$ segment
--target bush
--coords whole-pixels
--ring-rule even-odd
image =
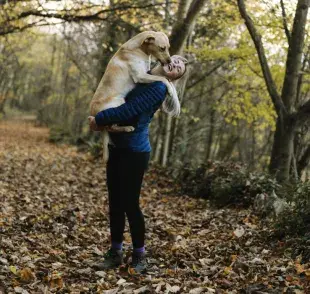
[[[217,207],[222,207],[228,205],[233,205],[237,206],[248,207],[253,204],[255,196],[260,193],[270,193],[279,189],[280,187],[276,180],[269,175],[262,173],[252,173],[242,164],[230,162],[209,162],[205,165],[202,165],[196,169],[185,168],[180,178],[180,182],[182,187],[182,191],[189,195],[209,199],[211,204]]]
[[[276,224],[277,231],[286,235],[295,236],[300,236],[310,233],[310,182],[306,182],[304,183],[299,183],[294,186],[293,193],[289,193],[287,196],[288,201],[290,205],[286,210],[279,218]],[[286,217],[289,215],[291,217]]]
[[[182,192],[188,195],[208,199],[213,206],[218,207],[222,207],[228,205],[247,207],[252,205],[257,194],[265,194],[268,199],[273,198],[274,192],[279,196],[285,200],[287,204],[285,210],[276,217],[273,224],[275,230],[273,230],[272,237],[284,239],[287,246],[293,257],[302,256],[302,262],[308,262],[310,259],[310,181],[303,183],[287,184],[279,185],[275,178],[265,173],[251,172],[243,165],[235,163],[213,162],[209,162],[196,169],[192,169],[188,167],[184,168],[179,178],[179,181],[182,188]]]
[[[53,143],[71,143],[72,134],[71,133],[68,129],[61,125],[55,125],[50,128],[49,141]]]
[[[278,218],[275,223],[275,236],[285,239],[288,246],[291,247],[291,252],[294,258],[301,254],[303,263],[310,261],[310,181],[302,183],[298,183],[290,190],[292,191],[287,190],[287,200],[290,205]]]
[[[89,150],[92,156],[96,159],[100,157],[102,157],[103,153],[103,145],[101,141],[97,142],[93,141],[88,141]]]

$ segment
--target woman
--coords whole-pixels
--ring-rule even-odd
[[[154,82],[149,84],[138,84],[126,97],[126,103],[118,107],[105,110],[98,113],[95,117],[91,117],[90,122],[90,128],[95,131],[99,131],[105,128],[109,130],[108,126],[113,124],[124,125],[131,125],[135,127],[134,131],[129,133],[119,132],[110,132],[109,157],[107,165],[107,182],[109,197],[109,209],[111,240],[111,246],[104,256],[104,261],[95,266],[100,269],[106,269],[115,268],[123,263],[123,255],[122,248],[123,236],[125,225],[125,215],[127,215],[133,244],[132,261],[131,266],[136,272],[140,273],[146,270],[147,266],[145,247],[145,225],[144,218],[139,205],[140,192],[144,174],[148,166],[151,148],[149,140],[148,129],[149,124],[154,114],[165,100],[167,89],[164,83],[160,82]],[[169,65],[162,66],[158,63],[150,72],[151,74],[164,76],[171,81],[178,79],[185,73],[187,60],[180,56],[175,55],[171,57],[172,63]]]

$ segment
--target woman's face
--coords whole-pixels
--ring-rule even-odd
[[[166,64],[163,66],[163,70],[164,70],[166,74],[165,76],[169,79],[173,80],[177,79],[184,74],[185,70],[185,65],[183,61],[179,59],[171,57],[171,62],[170,64]]]
[[[174,58],[172,55],[171,59],[171,63],[170,64],[166,64],[163,66],[162,66],[159,64],[152,69],[151,73],[157,75],[162,75],[171,80],[175,80],[182,76],[184,74],[185,70],[185,65],[183,61],[177,58]]]

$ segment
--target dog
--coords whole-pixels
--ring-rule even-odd
[[[90,103],[90,112],[91,116],[95,116],[99,112],[106,109],[120,106],[124,103],[126,95],[134,88],[136,83],[150,83],[156,81],[162,81],[167,87],[168,93],[170,97],[165,99],[167,106],[163,108],[173,115],[178,115],[180,112],[180,105],[176,91],[173,85],[164,77],[148,74],[147,72],[150,68],[150,61],[152,56],[163,65],[171,62],[169,51],[170,44],[168,38],[163,32],[145,31],[137,35],[123,44],[111,59]],[[103,150],[103,158],[106,163],[108,159],[108,150],[107,146],[109,141],[108,131],[103,131],[104,135]],[[110,129],[119,131],[130,132],[135,129],[131,126],[121,126],[113,125]]]

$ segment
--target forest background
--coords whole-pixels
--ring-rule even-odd
[[[169,165],[180,171],[183,165],[197,166],[210,160],[245,162],[252,169],[269,170],[281,180],[291,178],[307,177],[307,168],[310,158],[308,119],[309,105],[305,105],[309,95],[309,37],[305,18],[299,22],[301,27],[295,27],[296,32],[302,28],[304,32],[296,36],[292,34],[297,1],[247,1],[245,9],[243,1],[152,1],[1,1],[0,26],[1,53],[0,58],[0,109],[2,117],[20,113],[35,114],[37,123],[51,128],[51,139],[55,141],[68,141],[75,144],[85,144],[96,150],[100,135],[89,132],[87,121],[89,103],[110,58],[125,41],[143,30],[163,30],[170,38],[172,54],[183,54],[191,60],[186,77],[178,85],[183,114],[175,120],[162,113],[157,114],[151,128],[151,137],[153,149],[152,160],[164,166]],[[297,71],[286,74],[288,52],[293,51],[290,65],[297,64]],[[290,38],[295,38],[300,47],[288,51]],[[250,35],[251,28],[244,20],[249,14],[256,36]],[[280,128],[290,137],[279,133]],[[293,85],[293,89],[287,89],[286,85]],[[290,123],[298,117],[297,123]],[[283,145],[287,145],[287,150],[283,150]],[[265,51],[259,50],[260,44]]]

